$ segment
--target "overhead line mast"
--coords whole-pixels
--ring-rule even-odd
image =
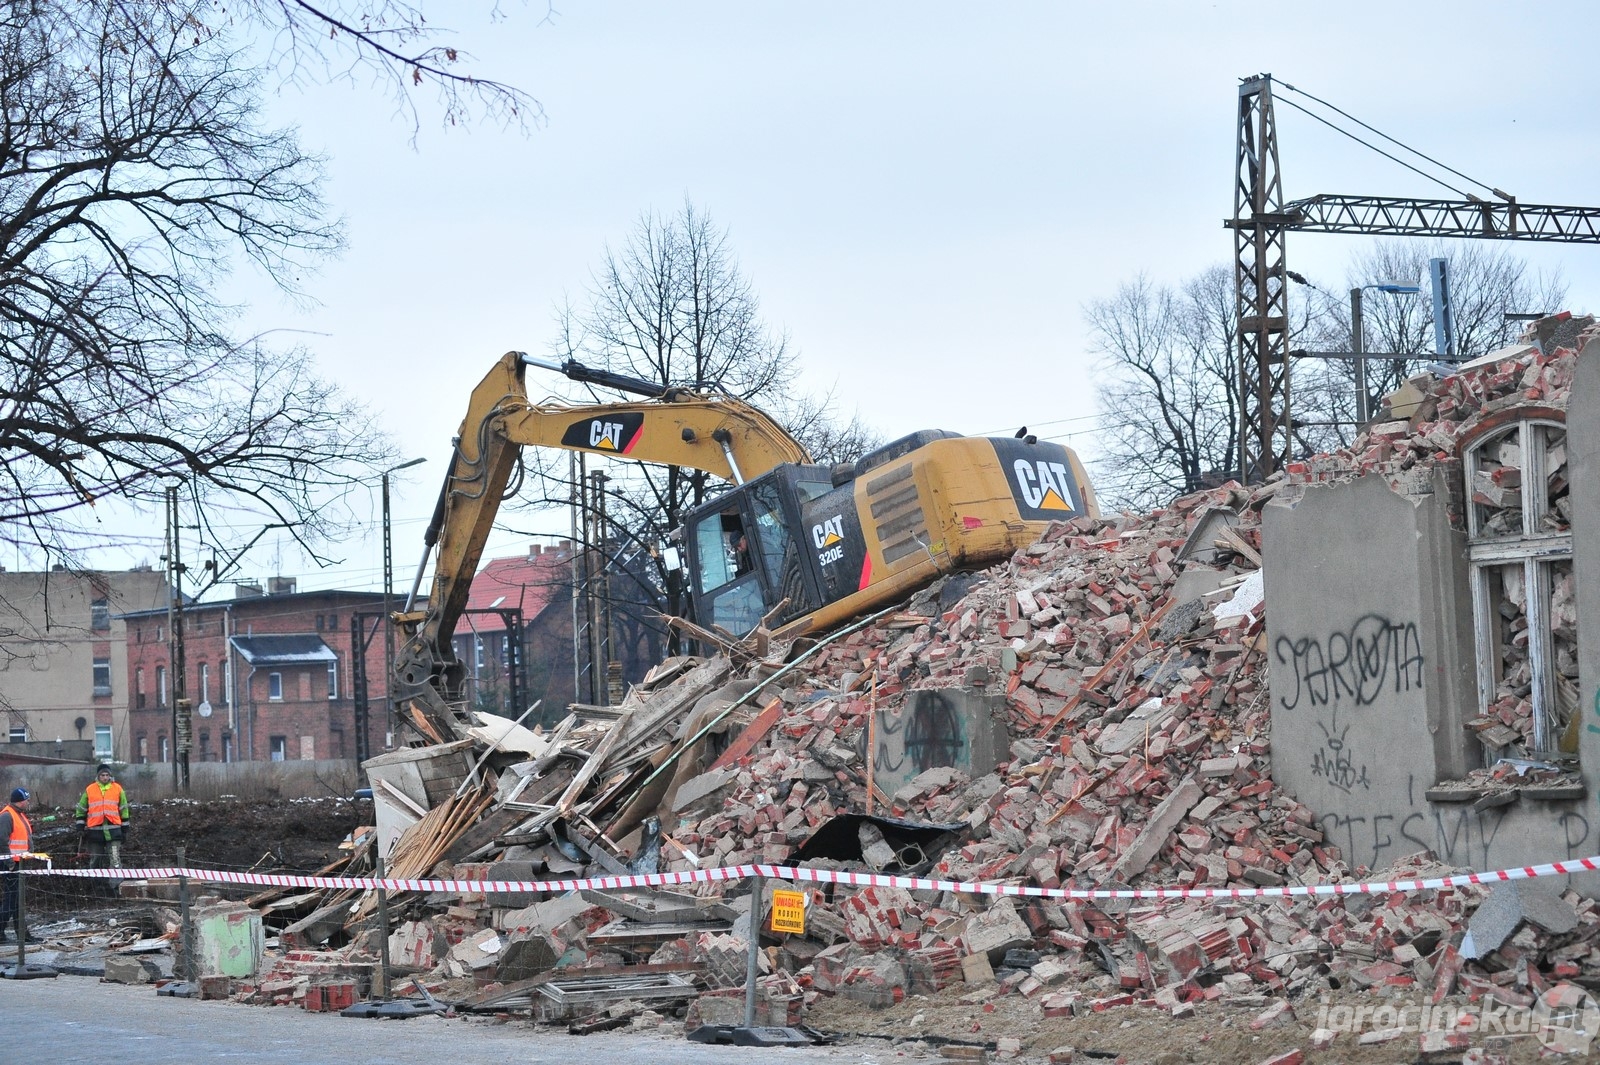
[[[1290,351],[1285,236],[1290,231],[1600,244],[1600,208],[1519,204],[1515,197],[1493,189],[1503,204],[1474,197],[1458,200],[1324,194],[1290,202],[1283,199],[1271,74],[1242,78],[1238,98],[1234,214],[1223,224],[1234,231],[1237,327],[1236,363],[1239,398],[1238,448],[1240,480],[1250,483],[1262,481],[1286,465],[1292,448]]]

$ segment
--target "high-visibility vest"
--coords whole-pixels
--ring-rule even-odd
[[[30,850],[31,840],[31,824],[23,813],[14,806],[9,804],[2,809],[11,814],[12,824],[8,852],[11,858],[16,859]]]
[[[123,790],[120,784],[115,782],[103,787],[96,781],[87,786],[85,795],[88,801],[86,823],[87,827],[101,827],[104,823],[114,827],[122,825],[121,805],[123,796]]]

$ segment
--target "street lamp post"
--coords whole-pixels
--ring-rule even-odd
[[[1350,303],[1352,319],[1352,352],[1354,356],[1356,419],[1358,427],[1366,425],[1370,415],[1370,398],[1367,385],[1367,372],[1363,328],[1363,292],[1372,290],[1394,294],[1414,294],[1420,292],[1420,287],[1389,284],[1374,284],[1352,288],[1350,292]]]
[[[395,652],[394,623],[392,616],[393,574],[390,496],[390,475],[401,470],[416,466],[427,460],[419,457],[386,470],[382,473],[383,590],[384,662],[385,727],[388,734],[396,733],[396,708],[393,693],[393,664]]]

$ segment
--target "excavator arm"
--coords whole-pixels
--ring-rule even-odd
[[[426,552],[404,612],[393,620],[400,625],[401,645],[395,666],[398,694],[417,720],[443,740],[454,737],[456,717],[449,704],[460,699],[461,668],[450,647],[455,627],[467,604],[471,583],[522,447],[535,446],[590,452],[614,458],[699,469],[738,485],[783,463],[809,463],[807,451],[765,413],[733,397],[672,389],[572,363],[552,364],[513,350],[501,358],[473,392],[435,512],[425,535]],[[655,396],[641,401],[579,405],[554,402],[533,403],[527,395],[524,376],[528,364],[556,369],[571,379]],[[431,590],[424,610],[413,610],[427,558],[438,547]]]

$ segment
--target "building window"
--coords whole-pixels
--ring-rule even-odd
[[[9,742],[14,743],[22,743],[27,742],[27,727],[14,725],[9,728]]]
[[[96,760],[102,762],[110,761],[113,756],[113,738],[111,725],[96,725],[94,732],[94,752]]]
[[[1530,417],[1497,429],[1465,450],[1465,474],[1470,500],[1468,512],[1469,552],[1480,716],[1470,724],[1483,742],[1489,763],[1508,756],[1550,757],[1577,752],[1578,701],[1577,618],[1564,425],[1553,419]]]
[[[209,702],[209,664],[201,662],[199,666],[200,693],[202,702]]]
[[[287,739],[284,735],[270,736],[269,743],[269,756],[271,761],[285,761],[287,756]]]
[[[164,626],[158,624],[155,628],[154,636],[155,636],[154,642],[159,643],[157,644],[164,642]]]
[[[231,733],[223,732],[221,738],[221,758],[223,762],[233,762],[233,738]]]
[[[330,700],[336,700],[338,697],[338,663],[335,661],[328,663],[327,671],[327,695]]]
[[[106,598],[92,599],[90,604],[91,618],[91,629],[97,632],[109,631],[111,622],[109,602]]]
[[[158,762],[165,763],[169,761],[169,753],[168,738],[163,732],[157,736],[158,758]]]
[[[137,736],[136,743],[137,759],[140,764],[148,763],[148,740],[145,735],[141,734]]]
[[[93,661],[92,667],[93,687],[93,695],[97,697],[108,696],[112,695],[111,664],[109,657],[96,657]]]
[[[485,668],[485,643],[482,637],[475,635],[473,639],[474,643],[474,677],[481,675]]]
[[[282,673],[274,672],[268,674],[268,698],[272,701],[282,701],[283,697]]]
[[[167,683],[165,666],[157,665],[155,669],[155,677],[157,706],[164,708],[167,704]]]
[[[134,702],[135,709],[144,709],[146,704],[146,697],[144,671],[143,667],[137,667],[135,671]]]

